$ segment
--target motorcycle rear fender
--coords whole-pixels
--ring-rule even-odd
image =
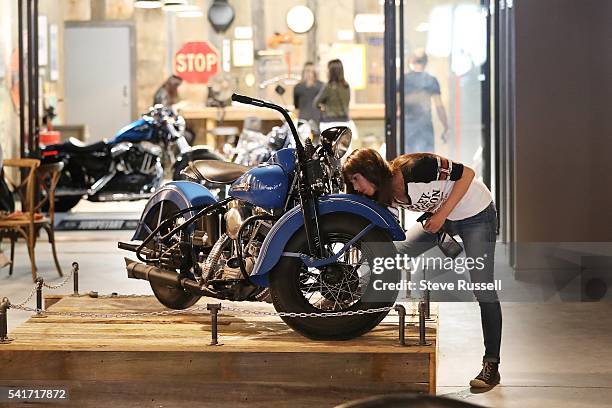
[[[144,223],[148,213],[155,210],[155,206],[162,201],[172,201],[180,210],[190,207],[200,205],[211,205],[217,202],[212,193],[205,187],[196,183],[185,181],[174,181],[168,183],[161,188],[151,197],[147,203],[139,221],[137,228],[132,240],[144,240],[150,232]],[[185,214],[185,217],[190,217],[196,214],[192,211]],[[192,224],[191,229],[195,228]]]
[[[400,241],[405,239],[405,234],[394,215],[385,208],[373,201],[361,196],[349,194],[335,194],[321,197],[319,201],[319,215],[324,215],[332,213],[346,213],[362,217],[368,220],[377,227],[387,232],[394,241]],[[304,224],[303,217],[300,206],[296,206],[286,213],[275,223],[263,242],[259,257],[251,274],[251,280],[261,286],[268,286],[268,274],[281,258],[286,244],[291,238]]]

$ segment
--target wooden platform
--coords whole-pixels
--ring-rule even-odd
[[[436,373],[436,314],[427,325],[427,339],[431,346],[398,346],[397,314],[393,311],[375,330],[355,340],[338,342],[315,342],[302,337],[287,327],[279,318],[244,315],[222,311],[219,317],[219,333],[221,346],[210,346],[210,315],[192,313],[187,315],[119,318],[96,318],[53,316],[41,319],[31,319],[9,334],[15,341],[0,348],[0,385],[59,385],[69,388],[71,403],[77,406],[175,406],[179,403],[193,403],[200,407],[235,406],[315,406],[330,407],[349,400],[386,393],[411,391],[435,393]],[[100,313],[160,311],[164,308],[153,297],[113,298],[65,297],[48,309],[59,312],[93,312]],[[406,332],[409,345],[418,342],[417,328],[409,324]],[[235,306],[252,309],[271,310],[267,304],[236,303]],[[208,299],[202,299],[199,304],[205,304]]]

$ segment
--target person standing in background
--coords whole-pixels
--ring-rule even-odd
[[[349,118],[350,87],[344,76],[344,71],[342,63],[339,59],[335,59],[328,62],[328,81],[315,98],[313,102],[313,106],[321,111],[321,122],[320,131],[339,125],[348,126]]]
[[[438,117],[443,127],[443,131],[441,137],[443,142],[447,141],[448,127],[446,112],[442,102],[439,82],[435,77],[425,71],[428,60],[427,54],[420,48],[410,58],[410,65],[411,71],[404,77],[405,107],[405,140],[404,153],[434,152],[434,133],[432,121],[431,106],[433,101]]]
[[[175,75],[171,75],[157,90],[154,95],[153,104],[161,104],[169,108],[170,108],[179,101],[178,90],[179,86],[181,85],[183,80],[179,76]]]
[[[312,62],[306,62],[303,68],[301,81],[295,87],[293,93],[294,106],[297,112],[298,118],[309,122],[314,134],[318,136],[319,130],[320,112],[313,104],[314,99],[319,94],[324,84],[318,79],[315,67]]]

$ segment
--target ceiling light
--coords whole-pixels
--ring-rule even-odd
[[[188,5],[187,0],[166,0],[163,6],[163,10],[165,11],[172,12],[177,12],[188,11],[190,6]]]
[[[162,2],[159,0],[136,0],[134,4],[135,9],[136,8],[147,9],[153,9],[162,7]]]
[[[177,17],[182,18],[199,18],[204,16],[203,12],[200,8],[200,7],[193,5],[186,5],[184,9],[183,9],[177,13]]]

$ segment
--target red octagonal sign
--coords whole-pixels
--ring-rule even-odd
[[[183,45],[179,51],[175,54],[174,68],[177,75],[189,83],[207,83],[211,76],[214,76],[218,70],[219,55],[216,49],[207,42],[188,42]]]

